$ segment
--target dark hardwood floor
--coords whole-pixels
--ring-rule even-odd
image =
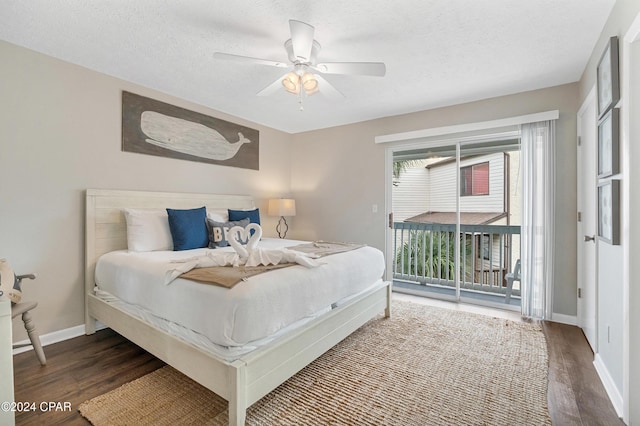
[[[86,425],[90,424],[76,411],[82,402],[105,393],[154,370],[165,364],[108,328],[89,336],[83,336],[44,347],[48,365],[41,367],[34,353],[30,351],[14,356],[15,402],[36,402],[36,407],[42,402],[71,402],[72,411],[52,412],[25,412],[16,414],[16,425]]]
[[[82,402],[107,392],[161,367],[163,363],[107,328],[91,336],[84,336],[45,347],[48,362],[46,367],[41,367],[32,351],[14,356],[15,400],[23,402],[70,402],[72,411],[52,412],[29,412],[17,413],[16,425],[85,425],[90,424],[81,417],[77,410]],[[554,323],[544,323],[544,328],[549,350],[549,384],[548,395],[550,412],[554,425],[624,425],[617,417],[592,364],[593,355],[580,329],[575,327]]]
[[[549,375],[548,398],[549,409],[554,425],[603,425],[607,426],[624,425],[617,415],[610,401],[593,365],[593,353],[581,329],[577,327],[553,322],[543,322],[543,328],[547,341],[549,357]]]

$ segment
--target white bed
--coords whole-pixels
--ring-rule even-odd
[[[383,311],[390,316],[391,285],[380,280],[380,274],[369,266],[363,268],[371,273],[358,280],[342,272],[327,273],[332,268],[325,268],[320,275],[326,287],[341,288],[335,278],[351,280],[352,290],[339,296],[339,300],[322,299],[323,291],[315,295],[317,303],[302,304],[302,309],[288,313],[290,325],[275,326],[266,324],[263,329],[254,331],[245,323],[232,324],[225,332],[209,327],[206,321],[191,321],[185,329],[190,333],[204,336],[215,345],[230,351],[217,351],[186,338],[171,327],[163,327],[130,307],[136,307],[147,313],[165,305],[162,298],[175,296],[179,285],[224,296],[237,288],[239,292],[247,291],[257,279],[279,287],[283,294],[290,290],[289,279],[277,280],[278,274],[284,272],[284,277],[296,274],[296,269],[303,266],[294,266],[253,277],[230,290],[180,279],[168,285],[165,293],[158,301],[145,306],[144,299],[127,290],[126,279],[119,276],[108,262],[101,262],[98,281],[102,290],[96,295],[96,264],[101,255],[127,248],[126,229],[123,208],[153,209],[169,207],[179,209],[206,206],[208,210],[252,208],[253,200],[246,196],[101,190],[86,190],[86,333],[95,333],[95,319],[100,321],[180,371],[229,401],[229,425],[244,425],[247,408],[370,319]],[[327,262],[358,264],[356,251],[326,257]],[[289,242],[264,240],[265,245],[281,245]],[[127,258],[123,251],[104,257]],[[110,292],[117,293],[120,297],[110,299]],[[269,312],[253,312],[259,316]],[[163,257],[162,253],[148,256]],[[276,335],[266,335],[275,331]]]

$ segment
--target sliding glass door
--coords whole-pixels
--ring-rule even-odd
[[[394,179],[392,191],[393,217],[393,270],[394,284],[404,288],[422,291],[444,298],[452,299],[457,298],[456,281],[456,189],[456,146],[445,146],[431,149],[399,152],[394,155]]]
[[[480,301],[485,303],[520,307],[520,277],[516,269],[520,255],[521,177],[519,147],[519,139],[487,141],[486,143],[460,143],[459,172],[460,187],[459,191],[460,237],[465,244],[460,256],[460,276],[461,300],[474,303]]]
[[[485,140],[467,140],[437,147],[427,146],[409,150],[398,150],[393,154],[394,170],[392,190],[393,223],[392,238],[392,262],[394,286],[398,289],[446,299],[517,309],[520,301],[520,283],[516,268],[520,254],[520,184],[519,139],[510,134],[506,137]]]

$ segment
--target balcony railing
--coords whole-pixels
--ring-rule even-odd
[[[394,251],[393,274],[394,279],[429,285],[455,287],[455,260],[456,226],[452,224],[442,224],[407,222],[394,222]],[[511,272],[520,254],[520,226],[504,225],[461,225],[459,238],[460,252],[460,288],[464,289],[496,294],[505,294],[506,290],[505,274]],[[511,293],[515,296],[521,295],[518,282]]]

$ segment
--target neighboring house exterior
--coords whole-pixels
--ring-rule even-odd
[[[436,161],[424,160],[403,171],[394,183],[392,198],[394,217],[394,221],[403,221],[426,212],[445,212],[456,213],[456,168],[455,159],[447,158]],[[520,193],[518,189],[520,169],[519,153],[515,151],[506,153],[497,153],[461,158],[461,169],[488,163],[488,194],[476,195],[462,195],[460,201],[461,213],[492,213],[501,214],[506,213],[510,215],[490,222],[496,224],[520,224]]]

